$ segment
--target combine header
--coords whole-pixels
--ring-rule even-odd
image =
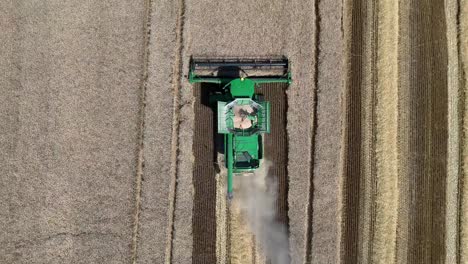
[[[230,59],[190,59],[189,83],[213,83],[219,85],[219,89],[209,95],[209,103],[217,109],[217,130],[219,134],[224,134],[224,144],[225,162],[228,172],[228,198],[233,199],[233,176],[252,172],[258,168],[264,156],[263,149],[263,133],[270,133],[270,103],[264,100],[262,95],[256,93],[256,85],[268,83],[291,83],[291,76],[288,66],[288,60],[284,58],[274,59],[250,59],[246,60]]]

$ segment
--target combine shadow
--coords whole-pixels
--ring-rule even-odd
[[[212,154],[212,158],[215,169],[218,174],[220,171],[220,166],[217,161],[219,154],[224,155],[225,152],[224,147],[224,137],[222,134],[218,134],[217,129],[218,122],[217,121],[217,101],[210,100],[210,96],[214,94],[221,93],[222,91],[222,86],[218,84],[206,83],[202,83],[200,86],[201,92],[200,103],[205,106],[210,108],[213,114],[213,123],[212,127],[213,131],[213,138],[214,150]]]

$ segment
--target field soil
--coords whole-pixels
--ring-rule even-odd
[[[177,1],[159,1],[157,5],[152,1],[146,1],[146,18],[139,22],[147,26],[144,37],[146,41],[146,50],[144,80],[144,92],[142,116],[144,121],[143,126],[142,159],[139,160],[143,175],[139,175],[141,184],[139,193],[137,192],[136,197],[140,197],[139,214],[135,233],[136,244],[134,261],[146,263],[166,263],[171,261],[171,256],[173,232],[175,192],[175,168],[176,164],[175,157],[176,143],[173,134],[177,133],[173,125],[176,114],[174,110],[174,100],[175,92],[178,88],[174,79],[179,77],[176,66],[178,52],[174,44],[177,40],[177,22],[179,5]]]
[[[280,1],[143,0],[131,3],[94,1],[7,1],[0,2],[1,43],[0,56],[0,164],[3,177],[0,181],[0,263],[7,263],[404,263],[468,263],[468,85],[468,0],[431,0],[389,1],[382,0],[310,1],[302,0]],[[221,138],[216,135],[216,115],[206,100],[212,85],[190,85],[187,79],[190,56],[260,58],[287,56],[293,84],[262,85],[257,89],[271,104],[271,133],[264,137],[265,158],[272,163],[266,173],[269,188],[274,187],[271,215],[261,226],[274,226],[285,239],[279,244],[264,243],[275,240],[262,235],[243,204],[226,201],[226,173]]]
[[[306,263],[335,263],[339,262],[340,220],[341,214],[340,210],[341,184],[340,173],[342,169],[340,165],[342,146],[341,142],[342,138],[342,116],[343,77],[343,55],[342,12],[343,7],[341,1],[318,1],[317,10],[318,17],[317,46],[317,54],[316,77],[317,87],[315,115],[314,139],[312,149],[312,189],[309,193],[308,232],[306,255]]]
[[[0,110],[0,164],[2,175],[0,182],[0,226],[2,230],[0,237],[0,263],[129,263],[133,257],[131,249],[135,208],[134,203],[134,192],[140,123],[141,95],[144,49],[144,2],[121,2],[107,3],[99,1],[76,2],[72,1],[1,1],[0,6],[0,18],[2,26],[0,55],[1,83]]]
[[[457,96],[457,91],[448,89],[448,50],[446,10],[443,2],[419,1],[392,3],[384,1],[349,1],[344,12],[348,75],[346,80],[344,133],[345,139],[343,186],[343,206],[342,261],[346,263],[440,263],[448,260],[446,240],[446,213],[447,204],[457,207],[456,201],[446,199],[446,195],[456,191],[458,187],[454,183],[446,190],[448,170],[447,163],[456,153],[447,156],[449,129],[455,130],[460,129],[448,123],[449,109],[449,90],[452,97]],[[451,102],[450,109],[459,107],[457,102]],[[450,117],[459,120],[457,114],[452,111]],[[458,175],[454,174],[451,181],[458,182]],[[456,36],[452,33],[450,42],[456,41]],[[399,36],[393,33],[399,31]]]
[[[215,167],[217,159],[216,138],[217,131],[216,120],[216,110],[212,108],[208,101],[211,86],[197,84],[193,87],[194,95],[196,99],[194,107],[195,119],[195,126],[194,135],[198,140],[193,143],[193,152],[195,156],[195,160],[193,173],[194,195],[194,202],[192,223],[193,227],[193,244],[192,263],[216,263],[216,205],[217,201],[216,196],[216,172]],[[214,88],[218,87],[214,84]]]

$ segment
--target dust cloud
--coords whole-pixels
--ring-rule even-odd
[[[256,239],[257,247],[264,255],[268,259],[274,264],[290,263],[289,254],[289,246],[286,226],[276,219],[276,215],[275,202],[277,198],[277,183],[273,177],[268,177],[268,171],[272,164],[269,160],[264,160],[259,168],[255,171],[254,175],[237,178],[239,185],[239,190],[235,196],[251,231],[254,235]]]

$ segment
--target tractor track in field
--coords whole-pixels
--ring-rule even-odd
[[[133,232],[131,245],[132,251],[132,263],[137,263],[138,238],[141,206],[141,190],[144,162],[144,141],[145,119],[146,94],[148,74],[149,54],[149,46],[151,18],[152,0],[145,0],[145,18],[146,22],[144,25],[144,42],[143,69],[141,85],[140,106],[140,117],[138,150],[137,165],[135,180],[135,206]]]
[[[166,246],[166,263],[171,263],[173,255],[174,225],[176,200],[178,167],[179,141],[180,109],[181,109],[179,101],[180,97],[181,82],[183,69],[182,55],[183,51],[183,30],[185,6],[185,0],[179,0],[177,10],[175,53],[175,59],[173,65],[172,81],[173,87],[173,119],[171,145],[171,182],[169,194],[168,227]]]
[[[447,49],[444,6],[443,2],[419,1],[412,0],[410,4],[410,13],[409,42],[411,63],[409,79],[410,98],[409,113],[409,128],[412,132],[409,138],[409,152],[414,154],[409,156],[409,178],[410,190],[414,190],[409,194],[409,212],[412,212],[409,218],[408,233],[408,263],[420,263],[443,262],[445,255],[445,182],[447,170],[447,79]]]
[[[319,9],[320,1],[315,1],[314,6],[315,25],[314,38],[314,54],[315,60],[313,72],[314,88],[312,100],[315,104],[311,114],[311,136],[310,140],[311,144],[310,150],[309,181],[309,188],[307,198],[306,220],[305,237],[305,254],[304,258],[306,263],[308,264],[312,262],[313,228],[313,223],[314,219],[313,215],[314,205],[314,173],[315,165],[314,167],[316,149],[317,127],[317,119],[318,115],[317,102],[318,95],[317,94],[319,78],[319,66],[320,50],[319,45],[321,34],[321,29],[320,27],[322,18],[321,18]]]

